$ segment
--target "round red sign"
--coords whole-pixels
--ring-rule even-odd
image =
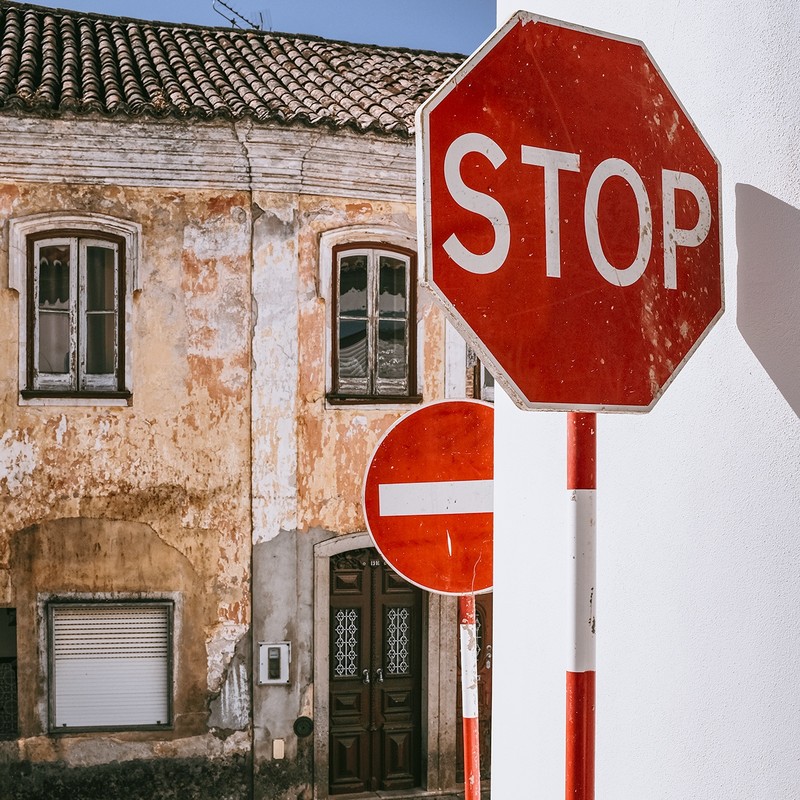
[[[402,576],[417,586],[436,593],[459,595],[490,591],[492,586],[493,522],[493,406],[480,401],[456,400],[427,404],[403,416],[381,437],[365,474],[363,500],[367,526],[376,546],[388,563]]]
[[[594,411],[648,411],[719,316],[723,307],[718,162],[641,43],[518,12],[419,109],[418,120],[421,237],[424,241],[427,280],[448,309],[452,319],[516,402],[523,407]]]

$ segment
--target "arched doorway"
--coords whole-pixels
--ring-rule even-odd
[[[314,662],[315,799],[323,800],[341,793],[360,793],[366,798],[384,789],[412,795],[414,789],[455,789],[456,737],[456,599],[420,592],[384,566],[367,533],[329,538],[315,547]],[[353,626],[357,615],[360,632],[357,652],[350,641],[348,625]]]

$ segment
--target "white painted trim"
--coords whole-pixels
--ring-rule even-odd
[[[345,131],[312,130],[282,126],[254,125],[251,121],[223,122],[140,121],[92,119],[35,119],[22,116],[5,119],[0,134],[0,171],[8,182],[67,183],[198,189],[249,190],[414,202],[415,160],[413,141]]]
[[[570,648],[567,659],[567,672],[595,671],[596,667],[596,636],[595,632],[597,603],[596,586],[596,489],[570,489],[569,496],[572,523],[571,536],[570,568],[571,572],[570,584],[571,590],[568,594],[568,618],[571,629]]]

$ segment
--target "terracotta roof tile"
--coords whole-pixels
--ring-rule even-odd
[[[257,121],[351,129],[406,136],[412,132],[415,107],[461,63],[463,56],[327,40],[311,36],[153,22],[45,8],[0,0],[0,111],[22,111],[43,116],[97,112],[107,115],[223,119],[251,118]]]

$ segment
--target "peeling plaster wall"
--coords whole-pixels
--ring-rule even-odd
[[[55,171],[44,147],[32,149],[24,166],[2,161],[5,174],[25,179],[0,186],[0,220],[47,212],[102,213],[141,224],[140,289],[132,297],[130,369],[134,399],[129,407],[18,404],[19,297],[8,286],[8,224],[0,226],[0,602],[20,609],[28,635],[19,650],[23,715],[19,742],[0,743],[0,782],[27,762],[41,765],[43,779],[75,796],[93,796],[75,770],[85,769],[88,782],[123,787],[113,765],[133,763],[153,786],[203,778],[210,788],[228,775],[231,797],[245,796],[252,712],[255,792],[270,798],[308,796],[313,777],[313,737],[297,740],[291,726],[299,715],[313,716],[313,545],[331,536],[362,530],[361,482],[367,459],[383,431],[412,406],[328,407],[325,402],[329,313],[320,261],[321,234],[359,226],[392,231],[404,243],[415,240],[413,144],[381,138],[235,125],[122,124],[105,121],[36,121],[36,131],[63,155]],[[110,597],[168,595],[177,597],[175,731],[47,736],[41,597],[77,592]],[[444,321],[422,286],[418,293],[418,388],[426,401],[444,394]],[[258,641],[292,641],[291,687],[252,686]],[[25,119],[7,118],[0,139],[32,128]],[[140,137],[171,158],[137,157]],[[286,759],[272,760],[274,739],[285,739]],[[209,775],[202,759],[224,760]]]
[[[330,537],[365,529],[361,508],[362,481],[368,458],[386,427],[415,406],[331,406],[326,403],[326,370],[330,359],[325,336],[330,324],[326,301],[331,289],[323,284],[331,277],[320,262],[320,236],[329,231],[366,228],[391,230],[399,241],[415,237],[414,205],[410,203],[340,199],[310,195],[288,196],[256,192],[254,199],[260,215],[254,223],[253,445],[253,581],[254,585],[253,662],[257,668],[258,642],[291,641],[292,657],[289,686],[254,685],[254,755],[256,774],[256,796],[271,800],[310,796],[313,779],[312,739],[297,738],[292,727],[298,716],[313,716],[313,545]],[[425,401],[442,398],[444,393],[444,320],[426,289],[418,288],[418,388]],[[285,759],[273,759],[272,743],[278,738],[285,743]],[[296,371],[287,370],[287,364],[296,364]]]
[[[86,736],[46,738],[46,694],[37,642],[42,637],[35,609],[41,596],[78,593],[108,597],[166,593],[176,597],[175,729],[169,733],[93,734],[96,761],[123,759],[127,739],[137,740],[135,758],[212,754],[220,750],[209,730],[209,703],[220,696],[239,710],[222,716],[241,730],[249,727],[249,687],[246,680],[231,684],[227,669],[243,637],[250,637],[250,445],[251,215],[249,192],[180,190],[35,183],[0,187],[0,211],[5,219],[47,212],[100,212],[142,224],[140,284],[132,302],[132,404],[128,407],[18,404],[18,295],[8,288],[8,226],[4,224],[0,276],[0,597],[0,604],[19,608],[20,634],[20,759],[73,761],[80,741],[83,753],[93,749]],[[249,749],[248,733],[225,739],[231,752]]]
[[[409,406],[330,408],[325,402],[325,371],[330,356],[326,349],[326,287],[321,285],[319,236],[327,231],[367,225],[392,229],[398,237],[415,237],[414,205],[407,203],[360,201],[313,196],[278,195],[259,192],[255,194],[254,244],[253,423],[253,509],[255,542],[269,541],[281,531],[319,527],[340,533],[364,530],[360,506],[361,483],[367,459],[383,431]],[[443,395],[444,321],[428,292],[421,286],[418,293],[419,387],[426,401]],[[297,365],[296,371],[287,368],[287,364]]]
[[[379,438],[389,425],[415,406],[328,406],[325,401],[325,377],[329,356],[326,352],[325,333],[329,324],[325,304],[330,288],[322,285],[319,239],[324,231],[371,226],[395,231],[395,237],[415,236],[414,205],[370,201],[354,202],[304,198],[299,242],[301,367],[298,386],[298,499],[300,528],[316,527],[342,534],[365,529],[361,508],[362,481],[367,462]],[[425,401],[442,398],[444,389],[443,379],[444,319],[427,290],[420,286],[418,292],[417,322],[418,336],[418,388]]]

